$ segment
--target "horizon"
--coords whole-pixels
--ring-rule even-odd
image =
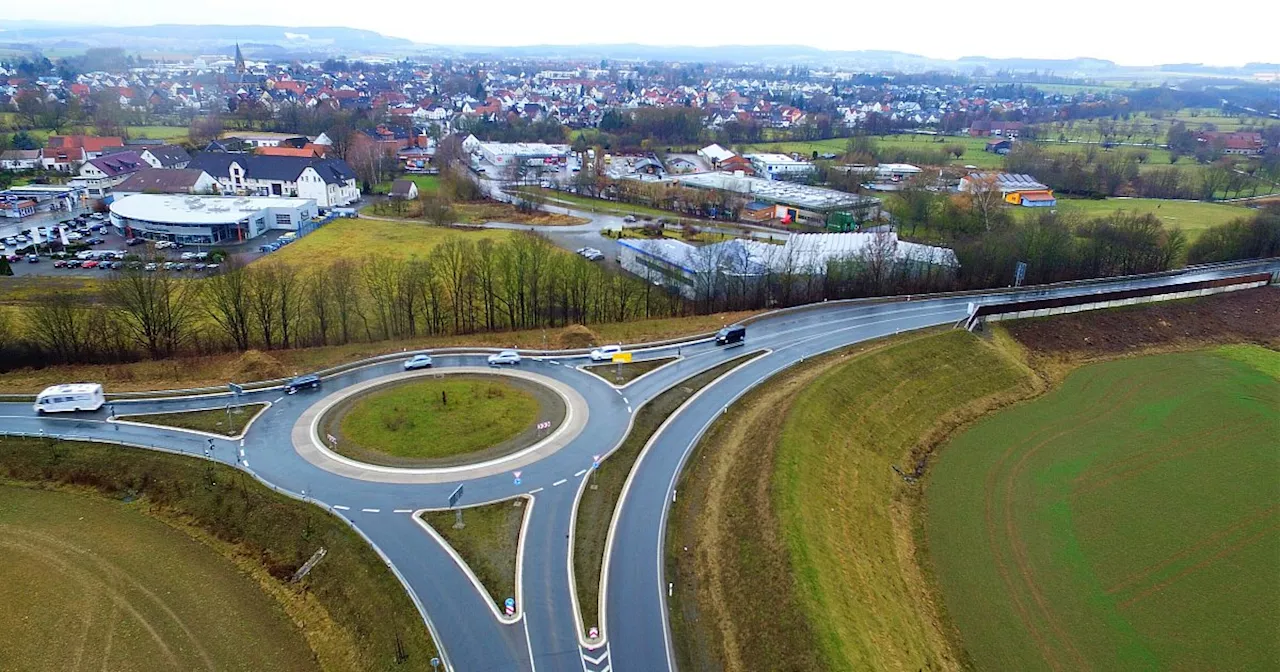
[[[1000,25],[995,19],[956,12],[949,3],[932,0],[913,10],[913,16],[939,16],[939,21],[906,20],[890,8],[829,8],[825,11],[781,14],[759,0],[747,0],[746,9],[726,16],[714,6],[680,6],[682,28],[671,29],[671,12],[647,11],[616,22],[617,16],[567,10],[551,15],[525,9],[524,4],[501,0],[486,16],[505,17],[489,22],[476,21],[467,7],[443,6],[426,10],[403,0],[392,0],[374,16],[352,11],[343,25],[318,25],[315,21],[295,22],[297,16],[332,15],[343,7],[333,0],[304,5],[296,0],[265,4],[251,18],[227,16],[208,22],[196,7],[151,0],[138,0],[104,15],[100,4],[71,0],[59,9],[65,14],[86,17],[82,23],[50,21],[41,6],[25,5],[7,10],[9,23],[30,22],[45,24],[28,28],[191,26],[258,26],[285,29],[358,29],[427,46],[492,49],[542,47],[753,48],[801,47],[836,52],[885,51],[950,61],[967,58],[1049,60],[1098,59],[1133,68],[1190,63],[1207,67],[1242,67],[1251,63],[1273,64],[1278,56],[1267,40],[1204,40],[1203,25],[1172,15],[1151,15],[1142,9],[1094,0],[1081,0],[1069,15],[1041,19],[1026,17]],[[1235,15],[1251,15],[1260,26],[1280,17],[1280,8],[1262,0],[1245,0]],[[386,21],[399,11],[425,20]],[[848,34],[812,26],[849,26]],[[767,17],[768,30],[761,30],[762,17]],[[874,26],[860,31],[856,26]]]

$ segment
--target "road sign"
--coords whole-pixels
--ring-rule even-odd
[[[515,612],[515,601],[513,598],[507,597],[504,603],[504,611],[507,616],[513,616]]]
[[[230,392],[237,396],[244,394],[243,386],[232,383],[228,383],[228,385]]]
[[[612,359],[613,363],[632,363],[632,353],[628,352],[620,352],[613,354]]]
[[[589,629],[588,636],[589,639],[599,639],[599,632],[598,628],[594,626]]]
[[[1018,287],[1022,285],[1027,271],[1027,263],[1019,261],[1016,265],[1015,270],[1014,286]]]
[[[464,485],[460,484],[451,494],[449,497],[449,507],[452,507],[456,505],[460,499],[463,493],[464,489]]]
[[[521,478],[520,478],[522,471],[513,471],[514,479],[514,485],[521,485]]]
[[[438,668],[441,663],[441,659],[437,657],[432,657],[429,662],[434,670]]]
[[[337,438],[331,434],[327,434],[326,437],[328,441],[331,445],[336,446],[338,442]]]
[[[593,469],[598,469],[600,465],[600,461],[601,457],[600,455],[593,455],[593,459],[592,466]]]

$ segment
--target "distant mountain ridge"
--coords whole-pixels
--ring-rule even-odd
[[[1280,71],[1280,64],[1250,63],[1240,67],[1219,67],[1185,63],[1153,66],[1125,66],[1109,60],[1085,57],[1062,59],[963,57],[955,60],[939,59],[893,50],[826,50],[804,45],[661,46],[638,44],[602,44],[505,46],[424,44],[367,30],[343,27],[295,27],[256,25],[201,25],[169,24],[123,27],[52,24],[48,22],[12,21],[0,27],[0,47],[12,49],[119,47],[138,52],[157,51],[180,53],[228,53],[231,44],[254,45],[245,52],[250,57],[269,58],[376,55],[406,57],[418,55],[485,56],[579,60],[664,61],[751,64],[911,72],[946,70],[971,73],[974,69],[1051,72],[1063,76],[1093,77],[1139,70],[1237,76]]]

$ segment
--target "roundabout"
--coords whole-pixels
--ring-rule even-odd
[[[437,373],[379,386],[343,400],[325,413],[319,424],[320,439],[337,438],[330,446],[337,453],[357,461],[383,466],[417,468],[446,467],[501,458],[533,445],[564,421],[567,409],[562,397],[546,386],[518,377],[501,375],[449,374]]]
[[[438,483],[488,476],[537,462],[566,446],[581,434],[589,416],[588,406],[581,394],[569,385],[546,376],[525,371],[463,366],[419,372],[404,372],[372,378],[330,394],[303,411],[291,432],[293,448],[307,461],[332,473],[363,480],[393,483]],[[427,434],[438,436],[442,430],[448,431],[451,441],[423,440]]]

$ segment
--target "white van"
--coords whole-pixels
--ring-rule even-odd
[[[48,387],[39,394],[33,408],[39,414],[54,412],[79,411],[93,411],[99,409],[105,402],[103,387],[99,384],[80,383],[57,385]]]

